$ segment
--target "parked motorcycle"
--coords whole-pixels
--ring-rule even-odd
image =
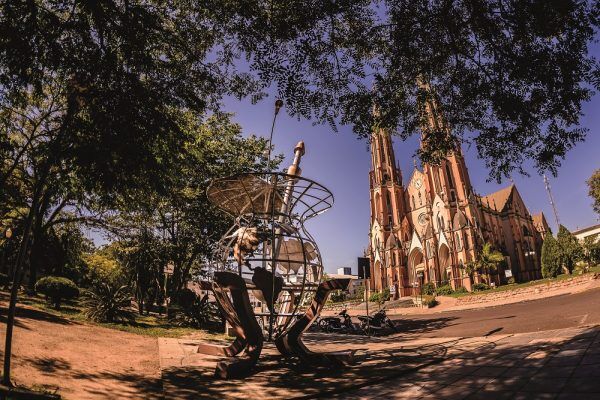
[[[338,315],[342,317],[343,319],[342,325],[344,329],[345,333],[360,333],[360,329],[352,322],[352,317],[348,314],[346,309],[343,309]]]
[[[319,323],[319,327],[321,331],[330,333],[333,332],[337,332],[343,329],[343,326],[341,321],[340,318],[333,316],[329,316],[331,317],[321,317]]]
[[[370,316],[357,316],[360,322],[360,326],[363,331],[369,334],[376,334],[374,335],[382,334],[387,328],[391,328],[395,332],[397,332],[397,329],[395,325],[389,318],[383,308],[374,314]]]

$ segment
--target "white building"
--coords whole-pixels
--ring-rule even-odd
[[[577,230],[571,233],[581,242],[583,242],[585,238],[590,236],[597,235],[598,235],[598,241],[600,238],[600,224],[595,225],[591,226],[581,229]]]

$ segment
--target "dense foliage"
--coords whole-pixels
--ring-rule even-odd
[[[589,189],[589,195],[593,201],[593,208],[596,213],[600,214],[600,169],[596,169],[587,182]]]
[[[572,273],[577,261],[581,260],[583,255],[583,250],[578,240],[567,228],[560,224],[557,236],[557,256],[560,264],[567,273]]]
[[[583,249],[582,259],[590,266],[600,264],[600,235],[596,234],[585,237],[582,245]]]
[[[498,269],[498,265],[504,261],[504,255],[500,252],[494,249],[491,243],[485,243],[480,251],[478,252],[476,261],[475,262],[477,268],[479,272],[487,274],[488,284],[491,283],[491,273],[495,273]]]
[[[489,290],[490,288],[490,286],[488,284],[484,283],[477,283],[472,286],[473,291],[477,292],[478,291],[482,291]]]
[[[543,278],[552,278],[556,276],[561,273],[561,265],[560,260],[558,243],[552,234],[548,233],[544,238],[544,241],[542,246],[541,261],[541,270]]]
[[[126,285],[120,286],[116,283],[102,283],[96,284],[91,291],[87,291],[84,296],[85,316],[93,320],[100,322],[132,322],[134,319],[134,314],[131,309],[131,294],[129,289]]]
[[[453,293],[454,292],[451,286],[449,285],[442,285],[444,286],[440,286],[435,289],[435,294],[438,295],[449,295]]]
[[[272,86],[291,114],[331,124],[352,123],[357,134],[367,137],[374,124],[396,130],[404,137],[423,129],[422,100],[438,97],[454,136],[473,141],[495,177],[505,175],[531,157],[539,168],[555,168],[568,149],[585,136],[578,126],[582,105],[600,83],[597,61],[587,52],[598,26],[598,7],[596,1],[534,0],[525,2],[488,0],[443,2],[427,0],[371,0],[302,2],[231,0],[192,2],[133,1],[3,0],[0,4],[0,83],[7,94],[26,86],[40,90],[49,76],[61,76],[68,113],[62,133],[69,136],[74,148],[69,157],[83,152],[90,157],[72,157],[73,168],[103,178],[85,186],[108,187],[125,183],[138,187],[159,184],[155,174],[174,160],[156,158],[158,152],[181,145],[182,136],[172,107],[183,107],[201,115],[208,108],[217,109],[223,95],[261,99]],[[440,126],[429,130],[422,157],[435,159],[455,144]],[[380,115],[371,115],[373,103],[380,105]]]
[[[73,281],[63,277],[47,276],[38,280],[35,286],[36,290],[46,296],[49,301],[51,301],[56,309],[60,309],[62,301],[76,298],[79,294],[79,289]]]

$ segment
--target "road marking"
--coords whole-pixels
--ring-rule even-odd
[[[584,314],[580,321],[580,324],[584,324],[587,319],[589,314],[585,314],[585,316]]]

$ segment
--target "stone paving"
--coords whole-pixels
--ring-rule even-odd
[[[159,339],[159,347],[164,395],[168,399],[226,398],[230,399],[319,398],[369,399],[373,398],[424,399],[591,399],[600,398],[600,326],[590,326],[552,331],[470,338],[419,338],[396,335],[383,338],[369,338],[356,336],[307,334],[306,344],[314,350],[329,351],[356,349],[359,363],[342,369],[306,367],[281,358],[272,346],[267,345],[255,373],[245,379],[224,381],[214,378],[212,374],[218,358],[195,353],[197,341],[182,339]]]

